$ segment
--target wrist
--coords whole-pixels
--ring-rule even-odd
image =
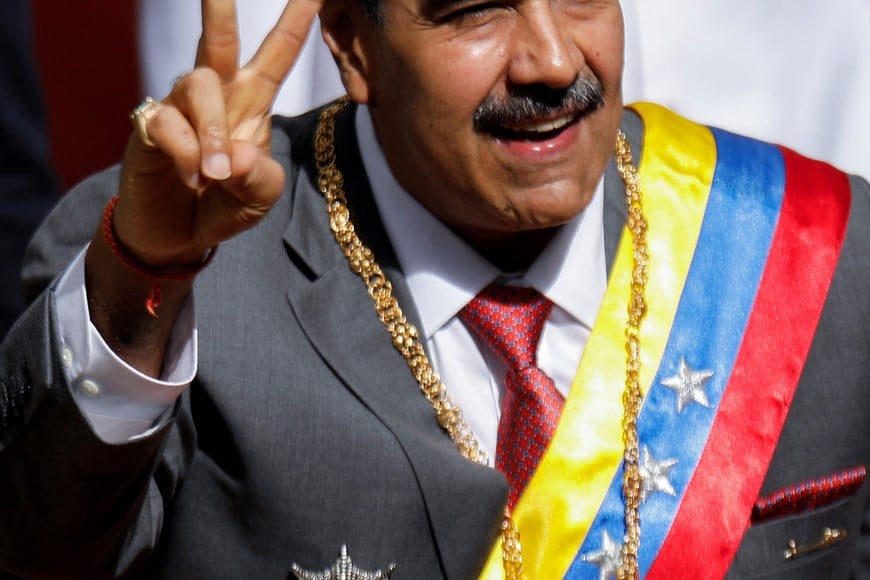
[[[115,259],[127,269],[148,281],[152,287],[145,301],[146,311],[153,317],[157,317],[157,310],[162,300],[161,283],[190,281],[199,273],[209,265],[217,250],[216,245],[209,249],[203,258],[195,263],[164,267],[156,267],[146,264],[130,253],[116,237],[113,224],[114,213],[118,200],[117,196],[109,200],[104,209],[101,227],[102,237]]]

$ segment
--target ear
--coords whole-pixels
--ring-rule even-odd
[[[357,0],[326,0],[320,12],[321,27],[323,39],[332,52],[346,90],[350,98],[357,103],[364,104],[369,102],[371,97],[370,83],[371,73],[367,56],[365,37],[370,28],[375,26],[363,12]]]

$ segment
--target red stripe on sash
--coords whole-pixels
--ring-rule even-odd
[[[851,198],[848,176],[828,165],[807,159],[782,147],[786,170],[785,198],[766,267],[733,372],[699,464],[668,535],[646,578],[721,578],[726,573],[738,549],[778,439],[811,344],[844,239]]]

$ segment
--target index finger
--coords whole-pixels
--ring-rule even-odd
[[[301,50],[313,22],[323,5],[324,0],[291,0],[285,7],[278,21],[266,37],[256,53],[245,68],[251,68],[262,77],[274,84],[276,88],[281,85],[291,70]]]
[[[240,46],[235,0],[202,0],[201,4],[202,18],[202,32],[199,42],[196,59],[196,66],[212,67],[223,81],[230,81],[238,70]]]

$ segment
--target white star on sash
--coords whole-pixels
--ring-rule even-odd
[[[672,496],[676,495],[675,490],[669,479],[670,470],[679,462],[675,459],[666,459],[661,461],[657,461],[650,452],[647,446],[643,445],[641,449],[640,459],[638,467],[641,479],[640,500],[642,504],[645,501],[649,494],[657,492],[665,493]]]
[[[698,371],[694,370],[686,364],[685,359],[681,357],[677,375],[663,379],[661,384],[677,393],[678,397],[677,404],[677,410],[678,414],[682,412],[686,405],[693,402],[697,403],[705,407],[709,407],[706,391],[706,385],[708,381],[713,375],[713,371],[709,370]]]
[[[622,546],[611,539],[607,531],[603,531],[602,536],[602,547],[597,551],[587,554],[581,555],[581,561],[593,564],[599,568],[599,580],[609,580],[616,577],[618,570],[621,566],[623,561],[622,552]]]

